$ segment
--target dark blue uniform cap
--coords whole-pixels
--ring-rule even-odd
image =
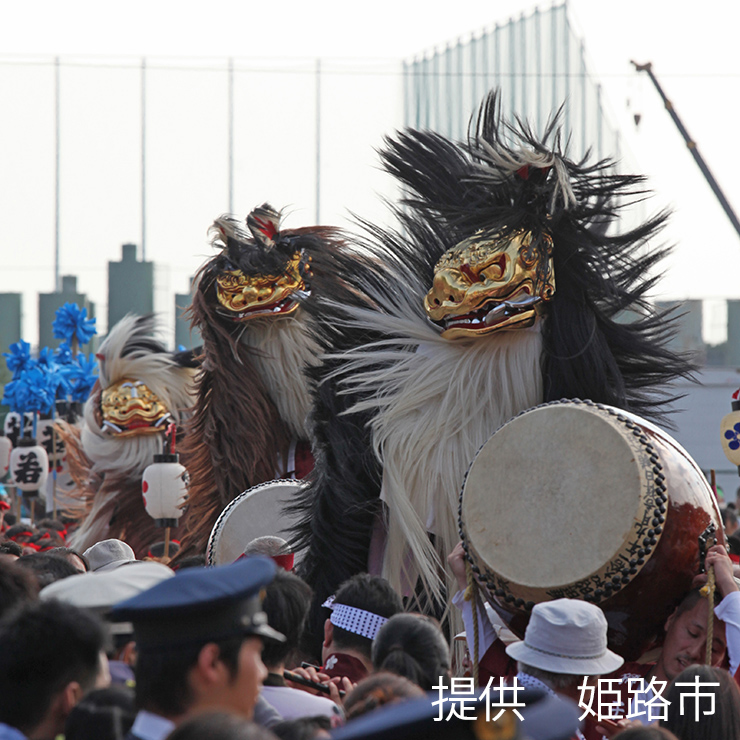
[[[133,622],[135,639],[139,648],[161,648],[215,641],[241,636],[253,636],[284,641],[284,635],[269,627],[262,605],[261,591],[273,580],[276,569],[274,562],[268,558],[251,557],[226,566],[187,569],[143,592],[114,606],[111,615],[112,621]]]
[[[453,707],[450,694],[445,695],[440,721],[440,694],[430,693],[424,698],[387,705],[355,719],[331,733],[332,740],[570,740],[579,726],[579,712],[574,702],[557,698],[540,689],[525,689],[518,692],[516,701],[527,706],[516,708],[524,719],[520,721],[509,708],[500,719],[493,721],[499,711],[499,707],[491,707],[487,717],[486,702],[512,703],[511,691],[506,691],[503,700],[497,690],[491,690],[489,699],[477,699],[485,689],[478,688],[475,695],[457,696],[458,700],[466,699],[464,718],[457,716],[446,719]],[[463,714],[458,703],[458,715]]]

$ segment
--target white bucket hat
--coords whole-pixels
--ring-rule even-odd
[[[506,649],[506,653],[516,660],[541,670],[559,674],[600,675],[609,673],[620,667],[624,662],[622,658],[607,648],[607,621],[601,609],[587,602],[569,599],[560,599],[541,603],[534,606],[523,640],[510,644]]]

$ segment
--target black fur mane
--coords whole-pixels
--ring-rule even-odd
[[[467,143],[455,144],[434,132],[409,130],[390,140],[381,156],[385,165],[407,190],[400,208],[395,209],[409,242],[401,248],[421,256],[424,283],[430,287],[434,265],[445,250],[480,231],[490,234],[508,234],[522,229],[552,236],[556,290],[543,327],[545,347],[543,366],[546,401],[567,397],[587,398],[635,412],[666,424],[664,403],[672,398],[668,385],[678,377],[687,376],[694,370],[689,358],[672,351],[668,344],[675,331],[675,317],[655,310],[646,298],[660,276],[653,271],[670,250],[655,242],[669,214],[661,212],[633,229],[622,231],[616,228],[626,208],[647,196],[643,176],[617,174],[615,162],[608,159],[590,163],[588,154],[579,163],[569,159],[563,150],[558,111],[540,140],[521,119],[509,124],[502,119],[498,97],[491,93],[472,124]],[[523,149],[559,162],[545,171],[531,166],[523,177],[500,163],[521,160]],[[398,235],[379,232],[385,250],[399,251]],[[564,197],[558,181],[558,166],[565,173],[575,202]],[[545,242],[535,238],[541,250]]]
[[[396,301],[407,301],[425,322],[421,299],[432,284],[435,264],[448,249],[478,232],[503,235],[523,229],[533,232],[535,248],[544,249],[543,233],[552,236],[556,290],[543,326],[544,401],[562,398],[584,398],[626,409],[663,422],[664,402],[670,398],[669,382],[692,373],[691,361],[668,348],[674,330],[673,319],[653,309],[646,298],[658,277],[648,277],[668,250],[653,244],[668,215],[661,213],[634,229],[620,232],[616,227],[626,206],[647,196],[642,177],[618,174],[612,161],[571,161],[563,150],[556,114],[541,140],[522,122],[504,123],[495,93],[484,102],[465,142],[455,143],[434,132],[407,130],[388,140],[381,156],[384,166],[402,185],[405,197],[392,210],[399,224],[395,230],[361,222],[366,235],[354,241],[368,258],[340,270],[349,287],[345,303],[320,295],[310,311],[322,349],[333,356],[311,372],[315,390],[314,428],[317,466],[298,504],[304,519],[297,529],[299,545],[307,550],[301,573],[316,591],[311,627],[316,638],[325,615],[317,607],[345,578],[366,569],[372,528],[381,507],[378,498],[382,474],[372,450],[368,414],[346,413],[359,399],[341,387],[342,353],[392,338],[358,330],[342,305],[372,305],[381,312]],[[518,163],[522,157],[551,164],[522,168]],[[480,337],[481,342],[496,341],[496,334]],[[625,321],[627,309],[636,319]]]

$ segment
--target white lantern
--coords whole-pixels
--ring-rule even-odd
[[[144,472],[142,482],[142,496],[147,513],[154,519],[157,526],[164,527],[173,527],[177,525],[188,496],[189,475],[185,467],[179,463],[179,454],[154,454],[154,463],[147,467]]]
[[[58,472],[61,472],[60,466],[65,454],[64,444],[60,434],[55,434],[55,421],[51,419],[40,419],[37,424],[37,438],[40,444],[46,449],[50,464],[50,473],[54,459],[54,443],[56,440],[56,460]]]
[[[17,412],[9,412],[6,416],[4,422],[4,435],[10,439],[13,444],[17,444],[18,440],[23,436],[23,417]]]
[[[49,460],[45,449],[36,443],[36,440],[30,437],[23,437],[19,441],[17,446],[12,450],[10,460],[10,470],[13,483],[19,490],[29,493],[35,493],[44,488],[48,475]]]
[[[0,481],[4,479],[9,470],[10,460],[10,456],[13,446],[10,439],[0,433]]]
[[[9,437],[14,447],[22,437],[27,434],[31,434],[34,417],[34,412],[26,412],[23,414],[16,412],[10,412],[5,416],[4,427],[4,432],[5,436]]]

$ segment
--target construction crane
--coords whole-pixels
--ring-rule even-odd
[[[639,64],[634,61],[630,61],[638,72],[646,72],[663,101],[667,110],[685,141],[690,152],[739,236],[740,236],[740,222],[734,211],[698,150],[696,144],[691,137],[674,109],[673,105],[667,97],[652,70],[652,63]]]

